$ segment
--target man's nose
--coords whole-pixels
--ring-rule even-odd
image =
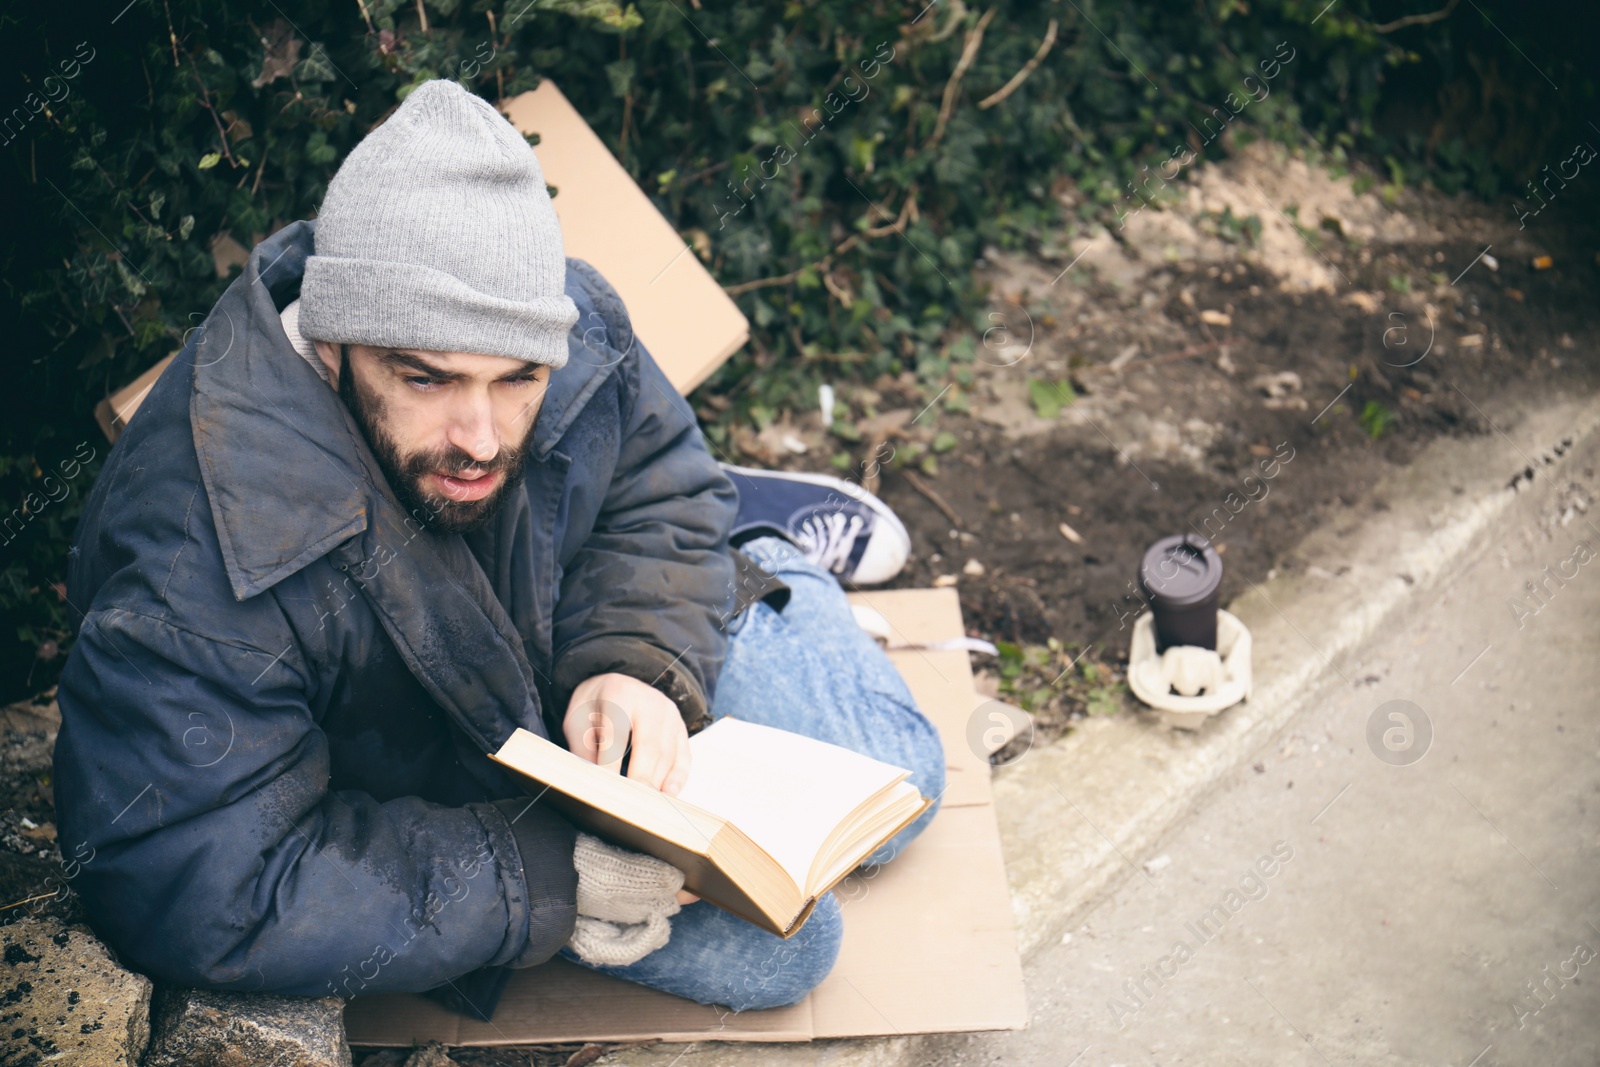
[[[499,453],[499,441],[495,429],[490,404],[467,404],[457,415],[447,436],[450,443],[466,452],[477,462],[488,463]]]

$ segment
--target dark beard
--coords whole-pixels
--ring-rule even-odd
[[[345,348],[342,344],[338,394],[355,418],[387,481],[405,509],[426,527],[436,532],[464,534],[488,524],[520,483],[525,461],[527,437],[514,448],[503,448],[492,460],[479,464],[464,450],[452,445],[433,451],[404,456],[384,427],[384,405],[358,386]],[[477,501],[458,501],[422,490],[423,478],[430,472],[456,472],[467,468],[504,472],[502,484],[489,496]]]

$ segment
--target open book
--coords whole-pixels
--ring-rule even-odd
[[[793,935],[809,915],[815,901],[933,803],[907,780],[910,772],[835,745],[774,728],[725,717],[690,738],[691,770],[687,786],[675,797],[590,762],[526,730],[518,729],[492,758],[549,788],[533,792],[551,801],[575,824],[618,845],[656,856],[685,872],[686,889],[782,937]]]

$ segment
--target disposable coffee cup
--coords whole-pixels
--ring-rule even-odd
[[[1179,645],[1195,646],[1215,650],[1217,645],[1217,617],[1222,571],[1221,558],[1207,539],[1194,532],[1162,538],[1149,547],[1143,557],[1139,571],[1140,588],[1152,610],[1158,653]]]

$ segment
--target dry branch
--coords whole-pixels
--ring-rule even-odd
[[[915,202],[915,186],[908,190],[908,196],[895,222],[868,229],[845,239],[828,254],[815,262],[781,275],[739,283],[723,287],[730,296],[735,296],[758,289],[788,284],[795,280],[807,270],[820,270],[826,272],[836,257],[857,246],[862,238],[876,238],[902,232],[908,222],[915,221],[918,217]]]
[[[1424,25],[1439,21],[1449,16],[1455,7],[1459,5],[1459,0],[1450,0],[1444,8],[1430,13],[1406,16],[1388,23],[1373,26],[1374,33],[1387,34],[1412,25]]]
[[[908,483],[913,489],[932,503],[956,528],[964,526],[961,517],[943,498],[912,471],[906,470],[901,472]]]
[[[934,131],[924,146],[924,150],[931,148],[942,138],[954,106],[954,101],[962,79],[974,60],[983,38],[987,26],[996,13],[996,9],[992,7],[982,15],[974,28],[967,33],[962,53],[954,70],[945,88]]]
[[[1024,82],[1038,66],[1054,45],[1057,33],[1058,25],[1056,19],[1051,19],[1048,24],[1047,31],[1043,41],[1033,57],[1000,89],[978,103],[977,107],[981,110],[985,110],[1002,102]]]

